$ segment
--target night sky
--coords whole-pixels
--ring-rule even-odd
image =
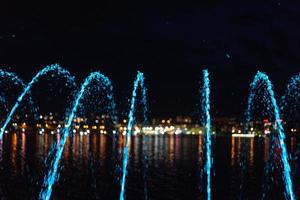
[[[211,71],[213,110],[213,116],[240,116],[244,110],[250,82],[258,69],[267,72],[274,84],[277,94],[281,95],[290,76],[294,75],[300,71],[300,2],[294,1],[212,1],[194,3],[170,1],[159,2],[153,1],[98,1],[94,2],[84,1],[80,2],[76,1],[67,2],[57,1],[12,1],[2,2],[0,6],[0,65],[4,68],[15,72],[27,81],[40,69],[49,64],[58,63],[75,74],[79,83],[90,71],[99,70],[111,78],[115,87],[119,106],[125,109],[124,102],[129,96],[136,70],[140,70],[145,73],[149,94],[149,100],[151,116],[156,117],[173,116],[179,114],[192,114],[196,108],[197,98],[202,69],[206,67]]]

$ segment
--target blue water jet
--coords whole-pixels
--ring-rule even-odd
[[[55,64],[56,65],[51,65],[46,67],[37,73],[27,85],[23,90],[23,91],[19,96],[17,99],[17,100],[12,108],[0,130],[0,140],[2,140],[3,134],[12,117],[17,109],[21,103],[25,95],[29,93],[32,86],[39,81],[40,77],[41,77],[48,74],[50,72],[57,72],[58,74],[63,76],[67,78],[69,84],[74,84],[74,77],[70,75],[70,73],[66,70],[60,67],[59,65]]]
[[[142,102],[144,106],[143,114],[144,116],[144,120],[148,120],[146,115],[147,111],[146,93],[146,89],[144,85],[144,77],[143,73],[140,72],[139,71],[135,80],[130,103],[130,109],[128,115],[128,122],[126,131],[126,135],[125,146],[123,150],[123,163],[122,168],[121,187],[119,200],[124,200],[125,192],[126,177],[127,173],[127,168],[129,153],[129,147],[131,136],[133,126],[135,122],[135,121],[136,100],[138,87],[140,87],[142,91]]]
[[[80,104],[80,100],[84,99],[84,94],[89,87],[90,83],[95,80],[98,80],[102,85],[103,89],[107,89],[107,101],[110,102],[111,109],[115,110],[115,104],[112,90],[113,90],[111,82],[107,77],[102,74],[98,72],[93,72],[85,79],[72,104],[71,110],[67,113],[66,117],[65,125],[61,132],[61,137],[57,146],[55,149],[54,158],[50,164],[49,170],[47,174],[44,178],[43,185],[38,199],[45,200],[49,200],[51,196],[52,191],[52,187],[55,181],[57,181],[58,177],[59,162],[61,159],[64,148],[64,146],[69,135],[73,120],[76,116],[77,111]],[[112,115],[113,120],[117,119]],[[114,113],[114,111],[111,112]]]
[[[209,73],[207,69],[203,70],[203,85],[200,92],[201,98],[201,108],[202,112],[199,114],[201,114],[202,124],[205,128],[205,146],[206,158],[205,167],[204,169],[206,173],[206,180],[207,188],[206,186],[207,199],[210,200],[211,198],[211,169],[212,165],[211,144],[211,133],[210,129],[211,127],[210,106],[210,86]],[[200,176],[202,176],[202,173],[200,173]]]
[[[291,101],[293,101],[299,104],[300,102],[300,74],[296,74],[298,75],[293,76],[289,81],[286,87],[285,93],[284,94],[281,99],[280,103],[281,107],[281,110],[284,111],[289,105],[290,107]]]
[[[299,110],[300,112],[300,73],[290,78],[288,83],[286,87],[285,92],[281,99],[280,104],[280,109],[285,119],[290,120],[299,121],[300,117]]]
[[[274,117],[275,119],[275,123],[277,127],[279,143],[279,147],[280,147],[282,151],[281,156],[281,161],[283,165],[283,179],[285,187],[285,195],[286,199],[293,200],[295,199],[295,197],[293,189],[293,184],[292,182],[290,173],[291,173],[290,165],[288,159],[288,154],[286,148],[285,141],[284,143],[285,137],[285,135],[283,127],[281,121],[279,109],[277,103],[273,89],[272,83],[271,82],[266,74],[258,71],[250,85],[250,91],[247,103],[247,108],[245,114],[245,129],[246,133],[248,133],[248,129],[251,118],[253,103],[256,90],[259,82],[262,81],[266,84],[266,88],[271,105],[272,105]]]
[[[290,79],[286,87],[285,92],[281,99],[281,111],[283,114],[285,119],[292,123],[295,122],[299,122],[300,117],[299,113],[300,109],[300,74],[297,74]],[[293,167],[292,171],[293,177],[294,179],[299,178],[295,176],[299,170],[299,166],[300,148],[300,144],[298,141],[297,147],[292,159],[293,159]],[[299,130],[300,127],[298,125],[297,129]]]
[[[147,180],[148,176],[148,169],[149,165],[148,162],[148,158],[147,147],[146,149],[147,142],[146,137],[147,137],[144,132],[142,132],[143,136],[142,141],[143,147],[142,151],[143,161],[143,170],[144,188],[144,200],[148,200],[149,199],[148,194],[148,184]],[[146,87],[142,87],[142,101],[144,105],[142,106],[144,107],[143,112],[143,116],[144,120],[143,123],[143,127],[145,126],[148,121],[147,110],[148,112],[147,107],[148,109],[147,102],[146,94],[147,92]]]
[[[25,85],[22,79],[21,79],[14,73],[2,70],[1,68],[0,70],[0,76],[1,80],[3,78],[8,78],[13,84],[18,85],[22,85],[20,86],[25,87]]]
[[[14,85],[23,89],[24,89],[26,85],[24,83],[22,79],[18,77],[15,73],[10,72],[0,69],[0,74],[1,84],[3,79],[7,79]],[[3,105],[6,111],[8,112],[8,110],[7,106],[8,102],[6,102],[6,97],[1,92],[0,101]],[[34,104],[32,100],[31,94],[29,94],[29,102],[30,108],[34,108]]]

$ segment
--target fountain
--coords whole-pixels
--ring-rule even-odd
[[[290,122],[295,122],[299,121],[300,117],[299,113],[300,107],[300,74],[297,74],[290,79],[286,87],[285,93],[284,94],[281,99],[280,103],[281,107],[281,111],[284,116],[285,119],[289,119]],[[299,170],[298,169],[299,165],[300,149],[300,143],[298,143],[296,151],[293,156],[293,166],[292,170],[293,178],[296,179],[296,175]],[[293,121],[290,120],[292,119]],[[299,126],[298,129],[300,128]]]
[[[37,73],[27,85],[17,99],[17,100],[9,113],[5,121],[0,130],[0,140],[2,140],[3,134],[12,117],[23,100],[24,96],[31,92],[30,91],[30,90],[33,85],[39,81],[40,77],[47,75],[50,72],[57,72],[58,75],[61,75],[67,79],[67,83],[66,85],[70,84],[74,84],[74,77],[70,75],[70,73],[66,70],[60,67],[59,65],[55,64],[56,65],[51,65],[46,67]],[[20,80],[16,78],[15,78],[14,80]]]
[[[85,79],[83,83],[72,104],[71,110],[67,113],[67,117],[65,122],[65,126],[61,132],[61,137],[59,141],[58,147],[53,149],[55,151],[54,156],[54,160],[50,164],[48,174],[45,176],[42,188],[39,197],[42,200],[49,200],[51,195],[53,183],[58,179],[58,172],[59,162],[62,156],[63,150],[64,150],[64,146],[69,135],[73,120],[76,115],[77,110],[80,105],[80,99],[84,98],[84,94],[89,87],[89,84],[94,80],[98,80],[101,84],[104,89],[108,90],[107,94],[108,102],[111,102],[111,106],[110,108],[111,112],[111,116],[115,116],[115,105],[112,90],[112,86],[110,80],[99,72],[93,72]],[[111,119],[116,120],[116,116]]]
[[[87,77],[82,85],[80,90],[77,95],[72,104],[72,107],[66,116],[67,116],[65,123],[66,125],[61,132],[61,137],[58,144],[56,148],[53,148],[50,154],[54,154],[54,159],[50,164],[48,174],[45,176],[41,192],[38,198],[47,200],[51,197],[52,187],[54,183],[58,178],[58,174],[59,162],[61,158],[66,140],[68,138],[70,130],[73,120],[76,115],[77,111],[80,106],[80,100],[84,98],[84,94],[88,88],[91,81],[97,80],[101,83],[103,88],[108,90],[107,97],[110,104],[110,116],[112,116],[112,120],[115,126],[118,121],[117,116],[115,110],[115,103],[113,99],[112,86],[110,80],[99,72],[94,72]],[[66,85],[74,83],[74,77],[70,75],[68,71],[62,68],[58,65],[52,65],[46,67],[37,73],[32,79],[26,87],[19,78],[12,73],[9,73],[4,71],[0,71],[0,77],[10,77],[11,80],[16,83],[20,83],[24,87],[23,91],[19,96],[16,102],[11,110],[2,127],[0,133],[1,140],[4,132],[12,117],[22,101],[25,95],[29,94],[32,86],[39,81],[40,77],[47,75],[50,72],[56,72],[60,75],[67,78],[68,83]],[[142,96],[142,100],[144,107],[144,121],[147,121],[146,90],[144,86],[144,77],[142,72],[138,72],[137,77],[134,83],[134,89],[132,93],[132,97],[129,115],[128,116],[128,121],[126,139],[126,145],[124,150],[123,159],[123,168],[122,173],[120,199],[124,199],[126,175],[127,166],[128,158],[128,147],[130,140],[131,131],[135,121],[134,112],[135,114],[135,105],[138,87],[141,86]]]
[[[250,85],[250,91],[247,103],[247,108],[245,114],[245,133],[248,133],[248,129],[251,118],[252,110],[254,99],[255,94],[259,82],[262,81],[265,83],[266,87],[267,94],[271,104],[270,106],[271,106],[270,112],[272,112],[274,116],[276,127],[277,125],[278,136],[277,134],[279,141],[279,146],[282,151],[281,156],[280,154],[281,161],[283,165],[283,179],[285,186],[286,198],[290,200],[294,200],[295,198],[294,192],[293,189],[293,184],[291,178],[291,170],[290,165],[288,159],[288,154],[286,148],[285,141],[285,136],[284,129],[281,122],[280,113],[275,96],[271,82],[266,74],[258,71]],[[243,170],[245,163],[241,165],[242,169]]]
[[[8,81],[12,83],[14,85],[18,87],[25,88],[25,85],[22,79],[21,79],[14,73],[2,70],[1,68],[0,71],[0,79],[2,84],[2,81],[8,79]],[[8,108],[7,106],[8,102],[6,102],[6,93],[5,95],[2,91],[0,98],[0,101],[3,106],[4,106],[6,112],[7,111],[8,113]],[[30,108],[35,108],[30,92],[29,93],[29,102]],[[36,109],[33,110],[36,111]],[[4,82],[3,84],[5,84]]]
[[[272,134],[271,140],[272,144],[281,149],[280,160],[283,166],[282,179],[284,184],[285,198],[289,200],[295,200],[295,196],[288,153],[285,143],[285,132],[281,120],[280,110],[284,114],[288,107],[294,104],[293,109],[298,108],[300,100],[300,93],[299,89],[300,79],[300,74],[291,78],[287,86],[286,92],[281,99],[279,107],[277,103],[271,82],[266,74],[258,71],[251,83],[245,114],[245,125],[244,123],[245,134],[249,133],[249,127],[253,114],[254,101],[258,90],[264,89],[263,97],[266,104],[270,121],[274,119],[277,134]],[[59,178],[60,162],[63,154],[65,143],[70,134],[74,118],[78,117],[80,109],[86,106],[83,102],[87,97],[93,88],[92,83],[97,82],[97,87],[106,92],[100,100],[105,99],[104,103],[108,103],[108,113],[115,128],[119,122],[116,111],[116,106],[113,95],[113,89],[111,81],[105,76],[99,72],[93,72],[85,79],[77,92],[70,106],[65,113],[65,126],[61,128],[60,138],[50,151],[48,158],[50,161],[48,166],[48,171],[43,180],[42,186],[38,199],[49,200],[51,197],[53,186]],[[136,122],[136,115],[138,95],[138,90],[140,89],[142,98],[144,123],[148,122],[147,115],[147,100],[146,95],[147,91],[144,82],[144,73],[138,72],[133,84],[128,114],[128,122],[126,126],[125,144],[122,151],[121,170],[120,187],[119,200],[125,200],[127,169],[129,161],[130,152],[129,148],[133,129]],[[201,124],[205,130],[203,147],[205,151],[203,168],[205,173],[206,193],[206,199],[212,200],[211,188],[212,170],[213,164],[212,147],[210,105],[210,84],[209,73],[206,68],[202,73],[203,81],[200,92],[201,98],[201,110],[200,114],[201,120]],[[14,84],[23,88],[22,93],[18,96],[17,100],[5,119],[0,132],[0,143],[2,140],[3,134],[19,106],[23,102],[25,97],[28,97],[31,107],[34,107],[31,95],[32,86],[38,83],[41,77],[46,76],[50,73],[64,77],[67,81],[66,86],[74,86],[74,77],[66,70],[57,65],[49,65],[37,73],[27,85],[13,73],[0,70],[0,79],[6,78]],[[148,200],[148,186],[147,179],[148,161],[146,145],[146,137],[144,134],[142,144],[144,191],[144,198]],[[246,167],[246,152],[240,164],[241,174],[241,180]],[[300,144],[294,157],[295,162],[298,161],[300,153]],[[118,130],[113,138],[116,148],[118,145]],[[0,97],[0,103],[5,104],[6,98],[1,92]],[[267,163],[265,169],[266,174],[274,167]],[[243,147],[247,152],[247,144],[244,143]],[[243,189],[243,181],[240,187],[240,193]],[[117,159],[117,156],[113,155],[111,159]],[[273,145],[271,151],[271,155],[275,155],[272,151]],[[260,83],[263,83],[263,87],[260,87]],[[202,178],[202,170],[199,177]],[[277,143],[273,138],[278,139]],[[265,193],[262,197],[265,198]]]
[[[209,73],[207,69],[203,70],[203,85],[200,92],[201,96],[201,108],[202,112],[200,113],[204,116],[201,116],[202,122],[203,120],[202,124],[205,128],[205,149],[206,155],[205,162],[206,160],[204,171],[205,169],[206,175],[206,180],[207,188],[206,186],[207,199],[210,200],[211,198],[211,169],[212,165],[211,144],[211,133],[210,129],[211,125],[210,108],[210,88]]]
[[[129,153],[129,146],[131,137],[132,129],[134,125],[135,121],[135,116],[134,116],[136,108],[136,103],[137,91],[138,87],[140,87],[142,91],[142,100],[144,107],[144,121],[147,121],[146,112],[147,114],[146,89],[144,86],[144,77],[143,73],[139,72],[138,72],[137,76],[134,82],[134,86],[130,103],[130,109],[128,115],[128,122],[126,131],[126,135],[125,146],[123,150],[123,157],[122,174],[121,183],[120,200],[124,200],[125,192],[126,177],[127,173],[127,169]]]

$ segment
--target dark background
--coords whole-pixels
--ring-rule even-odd
[[[202,68],[207,67],[211,73],[212,96],[214,116],[241,116],[244,109],[248,91],[248,85],[258,69],[267,72],[274,84],[277,94],[281,95],[289,77],[299,72],[300,48],[300,3],[296,1],[205,1],[195,3],[170,1],[101,1],[93,1],[86,1],[11,1],[1,2],[0,9],[0,65],[4,68],[15,72],[27,81],[47,64],[58,63],[75,74],[79,83],[91,71],[100,70],[112,79],[116,92],[119,106],[123,109],[127,108],[124,103],[129,96],[136,70],[141,70],[145,73],[149,94],[150,109],[153,117],[173,116],[179,114],[192,114],[196,108],[197,98]]]

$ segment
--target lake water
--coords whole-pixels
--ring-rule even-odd
[[[202,136],[182,135],[157,135],[155,136],[146,136],[143,140],[142,136],[133,136],[131,141],[126,190],[126,199],[168,199],[203,199],[205,195],[205,187],[200,179],[200,170],[203,165],[202,152],[203,141]],[[62,161],[63,167],[60,172],[60,180],[54,185],[53,199],[118,199],[119,193],[119,182],[120,170],[117,166],[121,163],[121,151],[110,136],[94,134],[84,136],[76,135],[69,138],[66,144]],[[240,194],[241,174],[240,166],[242,146],[248,144],[247,157],[247,168],[244,172],[243,199],[262,199],[263,184],[269,186],[267,199],[282,199],[284,190],[280,169],[281,165],[278,160],[278,167],[272,175],[273,180],[269,185],[264,174],[264,167],[269,158],[270,138],[237,138],[216,136],[213,140],[213,154],[212,199],[238,199]],[[4,137],[0,147],[0,194],[3,199],[37,199],[44,175],[47,169],[45,163],[49,149],[60,136],[48,134],[41,135],[33,133],[7,133]],[[295,152],[297,144],[296,137],[291,137],[286,140],[289,153]],[[295,190],[298,196],[300,179],[295,177]],[[119,147],[122,147],[122,140],[119,140]],[[273,159],[277,162],[276,155]]]

